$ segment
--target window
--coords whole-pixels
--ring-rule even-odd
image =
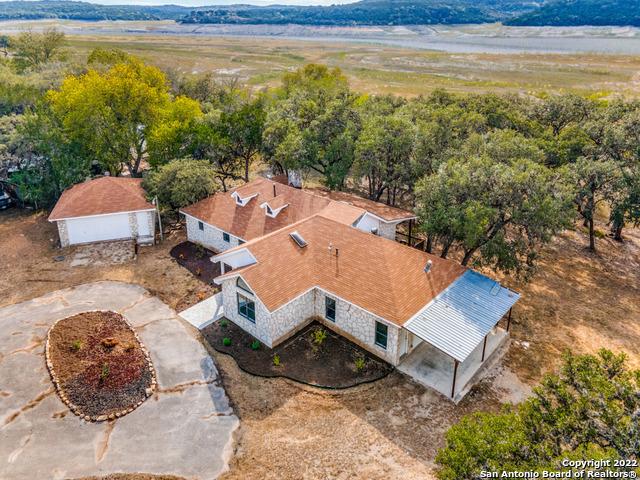
[[[250,322],[255,323],[255,302],[242,295],[239,292],[237,295],[238,309],[238,313],[243,317],[250,321]]]
[[[336,320],[336,303],[335,299],[329,297],[325,297],[325,317],[329,320],[335,322]]]
[[[268,215],[273,215],[273,212],[269,205],[266,205],[266,211]]]
[[[238,239],[238,244],[241,245],[245,243],[245,241],[241,239]]]
[[[242,199],[238,196],[236,196],[236,203],[240,205],[243,205],[243,203]]]
[[[203,231],[204,230],[204,226],[203,222],[199,221],[198,223],[198,227],[200,231]]]
[[[250,288],[246,283],[241,277],[238,277],[236,284],[238,288],[239,288],[243,290],[248,293],[253,294],[253,293]]]
[[[228,233],[224,232],[223,233],[223,238],[224,242],[229,243],[230,243],[230,235]]]
[[[376,321],[375,334],[375,344],[385,349],[387,348],[388,327],[384,324]]]

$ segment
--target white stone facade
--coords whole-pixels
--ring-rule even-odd
[[[66,220],[60,220],[56,222],[58,230],[60,242],[61,247],[66,247],[70,245]]]
[[[189,241],[200,244],[216,252],[222,252],[239,245],[243,240],[230,234],[229,235],[229,242],[224,241],[224,231],[212,226],[189,215],[185,215],[186,221],[187,237]]]
[[[350,339],[379,357],[394,365],[399,363],[398,343],[400,327],[384,320],[352,304],[331,295],[336,301],[336,316],[335,323],[325,318],[325,292],[316,287],[271,313],[257,297],[236,286],[237,278],[231,278],[222,282],[222,291],[225,316],[266,345],[271,348],[285,339],[314,317],[324,318],[327,326]],[[237,297],[238,293],[255,300],[255,324],[239,314]],[[375,344],[376,322],[387,324],[387,349]]]

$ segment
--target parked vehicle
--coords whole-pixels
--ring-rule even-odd
[[[0,210],[3,210],[9,207],[13,204],[13,200],[11,196],[6,192],[4,190],[0,190]]]

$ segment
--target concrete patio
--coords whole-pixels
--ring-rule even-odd
[[[397,369],[408,375],[421,384],[439,392],[457,403],[465,396],[474,384],[472,380],[480,378],[501,356],[505,349],[501,348],[507,343],[510,334],[501,328],[494,328],[487,336],[484,360],[482,362],[483,342],[478,345],[464,362],[458,364],[456,379],[455,390],[452,398],[452,391],[454,372],[454,360],[428,343],[424,341],[400,363]]]

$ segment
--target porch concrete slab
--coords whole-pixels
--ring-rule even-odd
[[[437,391],[451,399],[454,369],[454,360],[428,343],[423,341],[420,345],[403,360],[397,368],[421,384]],[[508,341],[508,333],[502,329],[498,328],[488,334],[484,361],[482,361],[483,342],[479,344],[464,362],[459,364],[456,379],[456,386],[453,401],[458,402],[466,395],[476,381],[480,379],[486,372],[488,367],[494,364],[500,357],[503,350],[503,345]]]
[[[227,469],[233,446],[233,433],[238,425],[212,359],[189,326],[164,304],[141,287],[117,282],[98,282],[52,293],[34,300],[0,309],[0,479],[20,480],[38,478],[59,479],[106,475],[114,473],[144,473],[204,479],[216,478]],[[55,320],[83,311],[104,309],[119,312],[133,325],[151,354],[158,377],[158,390],[132,413],[112,422],[88,423],[73,415],[57,396],[44,362],[44,337]]]
[[[183,311],[179,315],[197,328],[201,329],[209,325],[224,316],[222,293],[220,291],[211,297]]]

